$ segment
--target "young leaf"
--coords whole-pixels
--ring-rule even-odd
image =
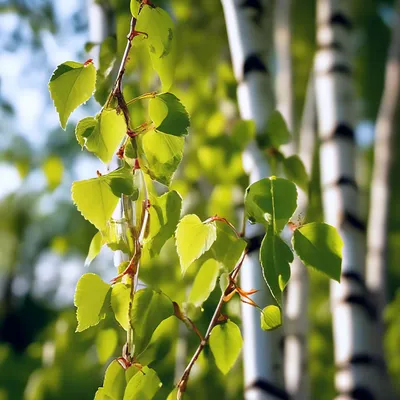
[[[114,315],[116,319],[126,332],[129,328],[129,313],[130,291],[130,286],[126,285],[123,283],[117,283],[112,287],[111,296],[111,305]]]
[[[131,0],[130,3],[130,7],[131,13],[134,18],[137,18],[138,13],[141,2],[141,0]]]
[[[101,387],[96,391],[94,400],[114,400],[114,399],[107,395],[104,389],[104,388]]]
[[[226,271],[229,271],[233,269],[240,258],[243,252],[247,245],[246,241],[241,238],[238,238],[232,230],[227,224],[218,221],[217,226],[217,238],[213,244],[210,250],[210,257],[214,258],[221,263]]]
[[[96,339],[96,347],[98,358],[100,363],[103,364],[112,356],[115,350],[118,343],[118,335],[115,329],[110,328],[108,329],[102,330],[97,334]]]
[[[160,197],[156,197],[152,196],[150,201],[151,205],[149,210],[150,214],[150,224],[149,233],[146,239],[146,246],[149,250],[150,256],[154,257],[158,255],[167,240],[172,237],[176,229],[180,216],[182,204],[182,199],[176,191],[172,191],[166,193]]]
[[[300,159],[297,155],[294,155],[284,159],[283,164],[284,172],[286,177],[293,182],[304,191],[307,192],[308,188],[308,182],[309,182],[307,173],[304,165]]]
[[[91,243],[90,244],[88,254],[85,261],[85,267],[88,267],[95,258],[96,258],[104,244],[103,238],[101,232],[97,232],[92,239]]]
[[[100,392],[103,397],[99,397],[99,399],[109,399],[115,400],[122,399],[125,391],[126,385],[125,371],[124,370],[117,360],[113,360],[106,370],[104,382]],[[97,392],[96,394],[96,400],[97,398]]]
[[[83,217],[93,224],[99,231],[106,231],[107,223],[111,217],[122,193],[129,195],[134,192],[133,178],[129,168],[126,165],[106,175],[86,180],[74,182],[72,185],[72,198],[78,209],[81,213]]]
[[[126,133],[127,128],[123,114],[113,109],[105,109],[94,118],[90,117],[84,119],[79,122],[76,128],[76,137],[81,146],[84,144],[87,149],[96,155],[99,159],[105,163],[109,163]]]
[[[269,119],[267,123],[266,132],[267,140],[267,147],[273,146],[272,147],[278,148],[282,145],[288,143],[290,140],[291,136],[286,123],[281,113],[277,109],[270,114]]]
[[[157,131],[176,136],[183,136],[188,134],[188,128],[190,124],[189,116],[185,108],[177,97],[171,93],[163,93],[150,100],[149,109],[150,117],[154,123]]]
[[[154,291],[150,289],[146,288],[135,293],[134,300],[132,306],[131,319],[131,323],[133,331],[133,341],[135,345],[135,355],[140,355],[146,348],[150,341],[152,334],[161,322],[173,314],[173,307],[172,303],[163,293]]]
[[[281,311],[279,307],[274,305],[269,305],[262,310],[261,317],[261,328],[266,331],[275,329],[281,326],[282,324],[282,318]]]
[[[232,141],[240,150],[244,150],[250,142],[254,139],[256,130],[255,124],[253,120],[240,120],[233,126],[232,131]]]
[[[92,63],[85,64],[69,61],[58,66],[54,72],[50,80],[49,85],[50,94],[59,116],[61,126],[65,130],[68,119],[71,113],[79,106],[90,98],[94,92],[96,80],[96,69]]]
[[[284,289],[290,277],[290,263],[293,262],[293,253],[280,236],[274,233],[272,227],[269,227],[267,233],[262,242],[260,250],[260,261],[263,268],[263,275],[266,282],[278,304],[281,304],[281,293]]]
[[[148,5],[144,5],[137,19],[136,30],[147,33],[148,37],[146,41],[153,66],[159,75],[162,82],[163,91],[168,91],[172,84],[174,76],[176,57],[176,42],[174,28],[174,24],[168,13],[159,7],[153,7]],[[136,7],[133,6],[132,12],[136,12]]]
[[[155,371],[145,366],[141,372],[142,373],[136,373],[129,381],[124,394],[123,400],[152,400],[162,385],[160,380],[157,375]]]
[[[294,249],[305,265],[312,267],[329,276],[330,278],[340,282],[342,255],[343,241],[335,228],[325,223],[309,223],[295,230],[292,241]]]
[[[283,178],[269,177],[256,182],[247,188],[245,198],[245,210],[250,221],[261,223],[265,225],[273,224],[275,233],[279,233],[283,228],[295,211],[297,206],[297,193],[296,186],[291,182]]]
[[[182,274],[184,274],[189,266],[212,246],[217,237],[217,233],[215,223],[213,222],[204,224],[196,215],[192,214],[184,217],[179,223],[175,234],[177,251],[180,259]]]
[[[151,178],[169,187],[169,185],[173,176],[181,161],[183,156],[184,138],[162,133],[155,131],[151,131],[138,136],[138,153],[140,165],[145,172],[149,174]]]
[[[219,273],[220,269],[220,265],[215,259],[209,259],[204,262],[197,274],[192,287],[189,297],[189,302],[193,304],[194,306],[199,307],[206,301],[211,293],[215,288]]]
[[[110,288],[110,285],[106,284],[98,275],[91,273],[83,275],[79,280],[76,289],[74,299],[74,303],[77,308],[77,316],[78,324],[76,332],[81,332],[90,327],[97,325],[106,316],[103,310],[103,306]]]
[[[242,338],[240,330],[236,324],[229,320],[225,323],[217,326],[212,330],[209,342],[211,350],[214,356],[217,366],[223,374],[227,374],[233,366],[239,355],[242,347]]]

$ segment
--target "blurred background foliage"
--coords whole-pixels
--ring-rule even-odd
[[[67,60],[84,61],[90,57],[87,50],[100,44],[88,43],[88,3],[84,0],[0,0],[0,348],[0,400],[91,399],[100,384],[107,361],[120,354],[124,339],[109,316],[98,326],[80,334],[74,333],[76,325],[73,295],[76,282],[85,271],[83,265],[94,229],[76,210],[70,199],[70,187],[73,180],[92,177],[103,168],[93,156],[82,153],[74,138],[74,125],[81,117],[96,113],[100,107],[93,99],[74,114],[66,132],[61,131],[47,91],[47,82],[55,66]],[[186,106],[191,116],[191,129],[183,162],[172,185],[184,198],[184,213],[194,212],[202,218],[217,214],[234,221],[247,180],[241,165],[241,148],[231,133],[238,116],[236,98],[236,84],[232,71],[222,9],[219,1],[199,0],[163,0],[156,3],[167,8],[176,20],[179,46],[179,59],[173,91]],[[372,145],[375,120],[381,96],[393,5],[389,0],[355,0],[354,7],[355,54],[358,121],[357,134],[359,179],[362,187],[364,217],[367,211],[370,176],[373,159]],[[334,372],[328,280],[311,271],[310,332],[310,367],[314,399],[330,399],[334,397],[333,378]],[[389,282],[391,303],[387,311],[386,347],[388,364],[395,382],[400,382],[400,293],[394,294],[400,280],[400,186],[393,181],[390,224],[390,251]],[[315,50],[315,0],[293,1],[293,50],[296,127],[300,124],[306,89]],[[155,334],[158,340],[145,355],[163,382],[173,382],[179,369],[197,345],[198,337],[179,328],[175,318],[162,322]],[[242,395],[240,363],[225,377],[218,371],[207,349],[196,364],[188,390],[188,399],[241,399]],[[176,301],[184,303],[192,286],[196,262],[182,280],[174,246],[171,240],[155,261],[145,260],[140,278],[161,289]],[[128,0],[99,0],[110,15],[114,33],[102,47],[103,62],[111,64],[121,56],[130,19]],[[127,99],[160,87],[139,40],[131,56],[125,87]],[[218,286],[203,309],[189,309],[189,314],[204,332],[211,316],[220,290]],[[90,268],[108,281],[116,274],[110,250],[104,249]],[[321,219],[317,163],[311,187],[312,206],[307,219]],[[132,119],[139,124],[145,120],[144,106],[136,103],[132,110]],[[229,314],[239,321],[238,300],[229,302]],[[399,146],[397,141],[394,176],[400,175]],[[100,100],[109,89],[110,81],[104,78],[99,95]],[[157,398],[165,399],[173,387],[164,385]],[[274,56],[272,51],[270,61],[273,72]]]

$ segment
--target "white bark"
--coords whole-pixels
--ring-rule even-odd
[[[266,26],[266,16],[272,4],[269,0],[250,1],[222,0],[226,23],[234,71],[238,84],[237,92],[240,112],[242,119],[254,119],[258,133],[262,133],[273,105],[272,93],[267,63],[267,54],[269,43]],[[260,312],[253,307],[243,304],[242,311],[244,345],[243,349],[245,380],[245,400],[257,400],[287,398],[287,394],[279,387],[282,383],[281,353],[279,343],[281,335],[280,329],[274,332],[263,332],[260,327]],[[242,268],[241,279],[241,285],[243,289],[261,289],[253,298],[256,303],[262,307],[273,303],[273,299],[263,279],[257,250],[248,255]],[[243,164],[246,171],[250,176],[250,184],[270,175],[269,167],[264,156],[254,142],[249,145],[243,156]],[[250,238],[256,237],[261,233],[257,227],[251,227],[248,232]]]
[[[400,1],[397,1],[397,9],[393,21],[392,39],[388,57],[383,95],[377,119],[374,152],[374,160],[367,237],[368,247],[366,269],[366,283],[373,296],[380,319],[382,325],[381,315],[387,302],[387,290],[386,286],[387,272],[388,226],[390,191],[390,171],[392,166],[394,139],[396,132],[400,100]],[[383,327],[379,327],[382,335]]]
[[[354,122],[351,53],[351,22],[349,18],[349,10],[352,2],[341,0],[319,0],[317,9],[318,25],[317,39],[319,48],[316,59],[315,75],[318,119],[321,143],[320,151],[321,167],[321,182],[323,193],[323,203],[326,222],[337,228],[344,242],[341,284],[331,281],[331,305],[333,317],[334,348],[337,371],[335,385],[340,399],[371,398],[382,399],[388,397],[379,386],[381,374],[381,358],[372,352],[372,332],[375,321],[374,309],[371,305],[364,281],[365,253],[365,228],[358,215],[358,190],[355,178],[355,151],[353,126]]]
[[[309,400],[308,348],[308,333],[309,329],[308,310],[309,284],[308,271],[298,257],[296,257],[291,266],[291,278],[287,290],[285,314],[285,327],[284,363],[285,385],[286,389],[293,400]],[[309,176],[311,176],[313,159],[316,141],[316,119],[314,78],[312,73],[309,80],[301,128],[299,138],[300,142],[299,155],[303,162]],[[306,216],[308,205],[308,194],[298,188],[298,206],[294,218],[295,223],[298,215],[301,218]]]

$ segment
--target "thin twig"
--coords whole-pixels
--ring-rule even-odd
[[[200,343],[188,365],[185,370],[177,386],[178,388],[177,399],[180,400],[185,392],[188,380],[192,369],[199,356],[203,350],[207,343],[210,337],[212,331],[214,327],[218,324],[221,311],[223,305],[226,297],[230,295],[232,291],[236,289],[235,281],[246,256],[246,249],[242,254],[240,259],[235,267],[229,275],[229,283],[226,289],[222,294],[219,301],[212,318],[210,322],[203,340],[202,339]]]

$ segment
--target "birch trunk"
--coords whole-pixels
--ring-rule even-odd
[[[397,1],[397,9],[393,20],[392,37],[388,57],[383,95],[377,119],[374,152],[374,160],[367,238],[367,244],[366,283],[372,295],[377,308],[379,327],[379,341],[382,342],[383,328],[382,314],[387,301],[387,289],[386,285],[387,273],[388,229],[390,190],[390,171],[392,166],[394,139],[396,132],[400,100],[400,1]]]
[[[240,112],[242,119],[254,119],[258,133],[262,133],[273,106],[272,91],[267,63],[268,37],[266,26],[266,16],[271,10],[271,2],[267,0],[246,1],[232,0],[222,0],[226,23],[234,71],[238,84],[237,94]],[[244,344],[243,348],[245,383],[245,400],[288,399],[287,393],[280,387],[282,383],[282,372],[280,344],[281,330],[273,332],[263,332],[260,327],[260,316],[259,311],[249,305],[243,304],[242,313]],[[256,227],[250,227],[248,236],[252,243],[250,252],[241,271],[241,285],[244,290],[253,289],[261,289],[253,298],[256,303],[262,307],[274,302],[264,282],[258,257],[258,252],[261,241],[260,230]],[[270,170],[264,156],[253,141],[243,154],[243,164],[246,171],[250,176],[250,184],[270,175]]]
[[[349,13],[352,2],[341,0],[319,0],[317,9],[318,27],[317,37],[318,47],[315,72],[318,119],[320,135],[321,183],[323,194],[323,203],[326,222],[337,228],[344,242],[341,283],[331,282],[331,306],[333,318],[334,348],[336,369],[335,386],[338,393],[338,399],[383,399],[388,397],[379,385],[382,369],[382,356],[373,352],[372,333],[376,319],[376,312],[370,301],[364,278],[365,260],[365,226],[358,214],[358,189],[355,177],[355,161],[354,124],[351,52],[351,37],[352,25]]]
[[[308,312],[309,282],[308,271],[298,257],[295,257],[294,261],[291,266],[291,278],[287,290],[285,314],[284,368],[285,382],[286,389],[293,400],[309,400],[308,350],[308,335],[309,327]],[[299,155],[303,162],[309,177],[311,174],[316,142],[316,120],[314,79],[313,74],[311,74],[308,85],[305,104],[299,138],[300,143],[299,150]],[[298,207],[295,214],[294,219],[305,217],[308,209],[308,194],[298,188]]]

